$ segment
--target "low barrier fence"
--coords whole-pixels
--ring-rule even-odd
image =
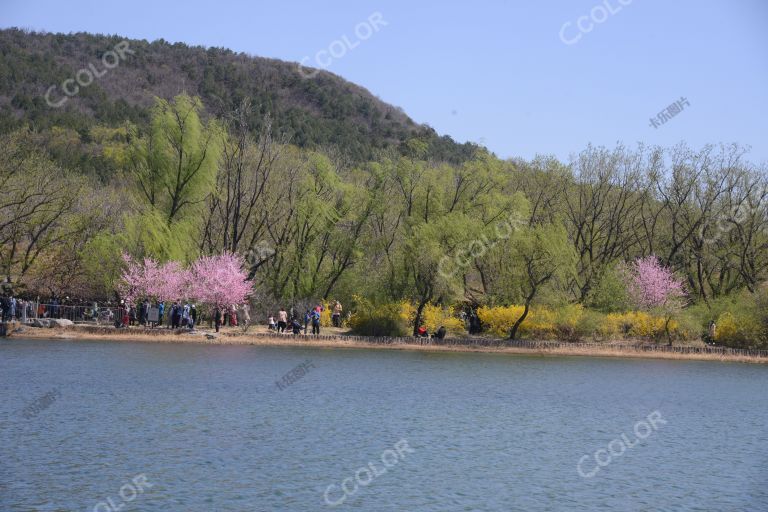
[[[616,345],[592,343],[525,340],[515,340],[483,338],[443,338],[370,336],[342,335],[283,334],[258,332],[230,332],[220,335],[235,338],[245,336],[256,338],[273,338],[280,337],[293,338],[311,341],[342,341],[389,345],[457,346],[470,347],[502,347],[523,348],[536,350],[559,349],[578,349],[623,352],[631,351],[688,354],[706,354],[768,358],[768,350],[731,348],[710,346],[702,347],[637,344]],[[117,329],[110,327],[97,327],[77,326],[80,331],[102,334],[114,334],[119,332],[158,335],[170,335],[191,333],[188,329],[146,328]]]
[[[100,306],[66,305],[51,303],[43,303],[32,301],[26,301],[22,304],[17,304],[12,318],[7,318],[7,320],[29,323],[37,319],[56,319],[69,320],[75,323],[91,323],[99,325],[113,325],[116,319],[122,318],[124,307]]]

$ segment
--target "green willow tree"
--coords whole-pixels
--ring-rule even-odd
[[[126,167],[133,180],[138,206],[136,212],[126,220],[126,235],[143,253],[168,258],[188,259],[194,256],[197,246],[195,242],[200,226],[200,215],[206,199],[215,187],[224,132],[217,121],[202,121],[203,108],[199,99],[182,94],[169,101],[158,99],[152,111],[149,128],[143,133],[134,128],[126,154]]]
[[[542,224],[534,226],[527,226],[516,230],[513,235],[490,251],[485,263],[490,278],[489,292],[495,301],[506,303],[523,304],[524,308],[520,316],[511,327],[509,339],[515,339],[520,326],[526,318],[534,301],[548,288],[564,293],[568,280],[573,278],[576,266],[577,256],[575,249],[569,242],[565,228],[558,224]]]
[[[80,240],[83,233],[91,233],[91,228],[102,225],[95,220],[101,207],[95,195],[91,195],[84,178],[60,167],[38,148],[31,133],[23,129],[0,137],[0,270],[5,287],[11,290],[23,289],[25,275],[30,274],[34,280],[41,272],[41,267],[49,267],[56,271],[64,267],[64,261],[74,253],[75,240]],[[60,265],[55,265],[57,258]]]

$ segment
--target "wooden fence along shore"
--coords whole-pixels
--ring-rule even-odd
[[[638,344],[634,345],[628,344],[617,345],[594,343],[527,340],[517,340],[482,338],[446,338],[441,340],[436,338],[338,335],[299,335],[256,332],[247,333],[237,332],[220,333],[221,337],[234,338],[243,337],[273,339],[282,337],[306,341],[340,341],[387,345],[453,346],[493,348],[519,348],[535,350],[549,350],[568,349],[622,352],[648,352],[682,354],[703,354],[768,358],[768,350],[727,348],[723,347],[699,347]],[[167,329],[132,328],[128,330],[104,326],[87,326],[79,325],[65,328],[73,331],[91,334],[117,336],[134,334],[139,335],[164,336],[190,334],[186,329],[173,330]]]

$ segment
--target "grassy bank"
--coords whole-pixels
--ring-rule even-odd
[[[329,348],[355,348],[397,350],[411,350],[441,352],[477,352],[555,356],[580,356],[722,361],[768,364],[768,352],[713,349],[697,346],[677,347],[670,351],[667,347],[644,344],[611,343],[597,344],[527,341],[511,344],[499,339],[480,338],[435,340],[412,338],[396,338],[347,336],[339,328],[321,336],[296,336],[269,332],[262,328],[251,329],[246,333],[237,328],[224,329],[216,338],[210,331],[203,330],[193,333],[163,329],[116,329],[108,327],[74,326],[65,328],[26,328],[21,332],[14,332],[13,337],[20,338],[72,340],[136,341],[158,343],[173,343],[311,347]]]

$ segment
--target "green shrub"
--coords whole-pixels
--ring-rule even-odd
[[[579,328],[581,322],[585,312],[584,308],[579,304],[572,304],[558,308],[554,313],[552,320],[554,327],[554,333],[556,340],[568,342],[576,342],[581,341],[583,333]]]
[[[691,307],[686,311],[692,322],[697,325],[700,334],[708,333],[709,322],[714,320],[716,325],[715,341],[718,344],[734,348],[768,348],[768,289],[764,283],[754,294],[744,290],[725,297],[710,300],[708,305],[702,302]]]
[[[599,336],[601,325],[605,316],[604,314],[597,311],[585,309],[576,326],[576,335],[579,341],[586,339],[598,340]]]
[[[362,308],[354,313],[349,323],[353,334],[365,336],[383,336],[400,337],[408,335],[408,328],[400,313],[400,308],[398,304],[393,304],[376,307],[368,307]]]
[[[706,332],[706,329],[702,330],[702,326],[697,317],[687,311],[685,311],[675,316],[675,327],[671,334],[672,334],[673,339],[683,341],[693,341],[701,339]]]
[[[604,313],[616,313],[630,311],[631,307],[629,298],[626,287],[619,270],[617,266],[613,265],[605,270],[599,278],[596,285],[591,289],[587,296],[586,305],[591,308]]]

